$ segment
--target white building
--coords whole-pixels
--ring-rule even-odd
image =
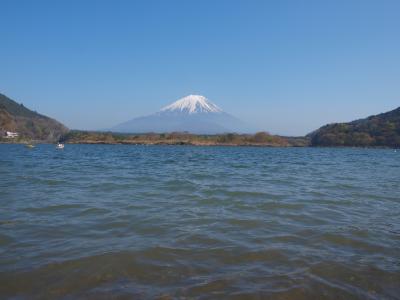
[[[16,132],[14,132],[6,131],[6,138],[15,138],[19,136],[20,135]]]

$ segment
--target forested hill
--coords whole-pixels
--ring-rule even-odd
[[[400,107],[397,109],[377,115],[347,123],[338,123],[326,125],[308,135],[311,139],[311,145],[316,146],[344,146],[367,147],[400,147]]]
[[[18,140],[36,140],[52,142],[57,140],[64,134],[68,132],[68,128],[59,122],[55,120],[28,109],[23,104],[19,104],[13,100],[2,94],[0,94],[0,139],[4,140],[4,132],[7,131],[17,132],[19,136]]]

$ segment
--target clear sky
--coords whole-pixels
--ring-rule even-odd
[[[0,92],[33,109],[58,119],[72,129],[98,129],[107,128],[135,117],[152,113],[169,103],[189,94],[203,94],[226,111],[264,130],[280,134],[301,135],[309,132],[326,123],[351,120],[400,107],[400,1],[373,0],[259,1],[214,0],[210,1],[117,1],[39,1],[0,0]]]

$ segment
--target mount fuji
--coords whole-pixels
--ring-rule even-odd
[[[247,125],[237,118],[225,112],[220,108],[205,97],[200,95],[189,95],[163,108],[159,111],[150,115],[136,118],[113,127],[110,131],[129,133],[147,133],[188,132],[196,134],[216,134],[232,132],[242,133],[251,131]]]

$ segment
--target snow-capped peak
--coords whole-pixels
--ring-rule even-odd
[[[219,113],[223,111],[216,105],[210,101],[206,97],[199,95],[190,95],[180,99],[173,103],[161,109],[161,112],[184,112],[189,114],[200,113]]]

